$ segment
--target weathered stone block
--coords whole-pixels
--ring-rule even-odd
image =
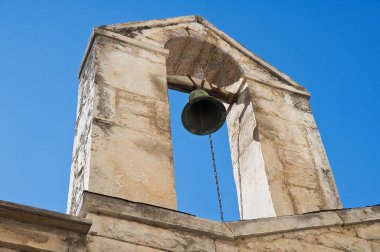
[[[174,186],[174,176],[172,156],[169,110],[167,92],[165,56],[167,56],[167,51],[154,46],[144,45],[137,41],[105,30],[98,32],[91,42],[89,54],[80,73],[81,84],[79,88],[77,130],[75,139],[72,166],[72,176],[69,197],[69,211],[74,214],[78,213],[83,191],[88,190],[112,196],[153,204],[170,208],[176,208],[176,198]]]
[[[330,248],[322,245],[309,243],[300,241],[297,239],[275,239],[273,240],[252,242],[247,244],[248,250],[247,248],[239,251],[263,251],[267,252],[272,251],[285,252],[292,251],[315,252],[313,251],[330,252],[340,252],[341,250]]]
[[[87,251],[91,252],[108,251],[116,252],[120,251],[137,252],[162,252],[163,250],[144,246],[127,242],[99,236],[93,235],[89,235],[88,242],[89,242]]]
[[[330,233],[325,233],[318,237],[317,238],[318,243],[324,246],[337,249],[346,251],[361,252],[371,252],[371,247],[369,243],[365,240],[357,238],[352,235],[342,233],[332,232],[328,232]]]
[[[294,186],[288,188],[292,199],[293,205],[293,207],[296,213],[304,213],[316,211],[320,210],[320,207],[323,203],[320,197],[321,197],[319,193],[315,190],[302,187],[298,187]]]
[[[86,251],[86,235],[91,225],[91,221],[76,217],[50,211],[8,202],[0,201],[0,251],[66,251],[70,250],[75,251]]]
[[[319,182],[316,177],[315,170],[310,167],[301,167],[293,165],[286,165],[285,174],[286,182],[291,185],[300,187],[304,187],[312,190],[317,189],[318,186],[319,188]]]
[[[357,236],[360,238],[368,240],[379,240],[380,243],[380,225],[379,223],[375,223],[373,224],[368,224],[358,227],[355,228]]]
[[[116,113],[116,93],[115,89],[109,86],[98,84],[97,84],[95,90],[96,88],[96,93],[94,96],[95,100],[93,106],[95,109],[93,117],[109,121],[115,121]]]
[[[19,252],[20,250],[13,249],[7,248],[0,246],[0,252]]]
[[[376,252],[379,251],[380,251],[380,241],[369,241],[369,243],[371,247],[372,251]]]
[[[221,240],[215,240],[214,242],[215,252],[238,252],[239,250],[235,243],[234,242],[230,242]]]
[[[342,221],[336,213],[332,211],[333,212],[323,212],[316,214],[309,214],[293,216],[286,216],[274,218],[266,218],[250,221],[235,222],[227,224],[231,229],[236,239],[244,238],[245,237],[262,236],[274,234],[280,234],[285,233],[290,231],[293,232],[304,229],[309,228],[311,229],[315,227],[319,228],[337,225],[341,225]]]
[[[340,217],[346,225],[353,224],[355,224],[363,222],[368,222],[372,221],[377,220],[380,218],[380,207],[378,206],[374,206],[372,207],[359,208],[349,209],[344,209],[338,212],[338,213]]]
[[[92,219],[94,223],[90,232],[94,232],[99,236],[106,237],[117,240],[140,245],[142,246],[172,251],[214,251],[214,244],[213,240],[209,238],[171,230],[169,229],[159,228],[149,225],[105,216],[99,216],[91,214],[88,217]]]
[[[96,41],[96,45],[98,49],[97,54],[97,66],[98,70],[96,74],[95,81],[97,83],[103,83],[122,90],[166,101],[168,100],[167,95],[165,56],[150,52],[146,50],[131,46],[113,39],[104,37],[97,37]]]
[[[93,138],[91,157],[90,179],[88,190],[95,192],[130,200],[152,204],[174,209],[176,208],[176,197],[174,183],[174,176],[171,144],[170,139],[159,134],[141,132],[102,121],[94,121],[92,130]]]

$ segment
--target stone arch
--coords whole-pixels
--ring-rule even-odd
[[[188,38],[188,40],[193,42],[200,41],[207,44],[212,47],[214,46],[222,51],[222,55],[228,54],[230,59],[239,65],[241,76],[251,73],[255,73],[259,80],[276,82],[281,85],[291,86],[299,90],[305,91],[305,89],[286,75],[257,56],[233,39],[218,29],[206,20],[199,16],[187,16],[183,17],[156,20],[116,24],[99,27],[133,39],[144,43],[156,46],[160,48],[167,48],[171,50],[177,50],[169,44],[175,42],[179,44],[181,39]],[[216,62],[220,62],[218,59]],[[218,80],[212,79],[218,82]]]
[[[220,87],[228,86],[239,80],[242,74],[241,66],[226,52],[217,46],[201,39],[188,36],[189,37],[178,37],[172,38],[165,44],[165,48],[169,49],[169,56],[167,59],[167,73],[170,75],[178,75],[187,76],[189,75],[199,79],[208,81]]]

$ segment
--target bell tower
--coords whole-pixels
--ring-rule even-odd
[[[67,213],[77,214],[81,211],[83,191],[88,191],[104,195],[163,207],[176,210],[176,203],[168,97],[167,88],[189,93],[200,87],[212,97],[224,103],[235,180],[241,219],[249,219],[297,214],[341,207],[340,201],[324,148],[309,105],[310,94],[300,85],[252,53],[198,15],[167,19],[102,26],[94,29],[79,72],[78,106]]]
[[[176,209],[176,201],[169,116],[169,108],[167,92],[166,59],[169,54],[169,50],[149,44],[100,28],[96,28],[93,34],[79,73],[78,109],[70,185],[68,208],[68,212],[74,214],[78,212],[81,202],[81,194],[85,190],[110,196]]]

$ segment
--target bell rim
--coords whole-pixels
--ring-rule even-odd
[[[215,132],[221,128],[225,122],[226,118],[226,109],[221,102],[217,99],[213,97],[209,96],[205,96],[203,97],[198,97],[188,102],[183,109],[181,115],[181,120],[184,127],[187,131],[193,134],[198,135],[207,135],[211,134]],[[201,99],[210,101],[215,104],[220,108],[222,108],[222,116],[220,121],[216,126],[211,129],[207,131],[202,131],[192,130],[188,128],[184,120],[184,112],[189,109],[190,106],[194,103]]]

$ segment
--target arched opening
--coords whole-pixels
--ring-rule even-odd
[[[181,113],[188,100],[188,94],[198,86],[204,84],[203,88],[211,95],[221,100],[228,106],[227,102],[230,94],[223,88],[238,81],[241,75],[240,67],[228,54],[216,46],[198,39],[189,37],[180,37],[169,40],[165,46],[170,52],[167,62],[167,69],[169,88],[169,95],[173,149],[173,155],[175,174],[178,210],[190,213],[204,218],[218,220],[220,218],[214,174],[208,136],[197,136],[186,131],[181,122]],[[238,203],[231,158],[227,126],[226,122],[213,136],[214,149],[225,220],[235,220],[239,219]]]
[[[165,48],[169,49],[170,53],[167,62],[167,71],[168,75],[192,76],[199,79],[207,81],[216,85],[220,88],[230,85],[238,81],[242,73],[241,69],[232,57],[215,45],[209,43],[196,38],[188,37],[179,37],[171,39],[166,43]]]

